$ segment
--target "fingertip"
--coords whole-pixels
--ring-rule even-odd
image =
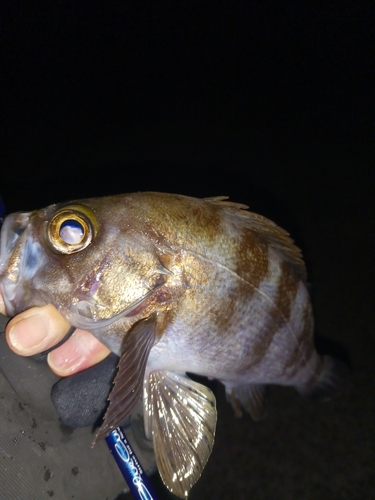
[[[36,354],[52,347],[62,339],[68,330],[70,326],[66,319],[61,315],[53,305],[48,305],[41,307],[33,307],[19,314],[10,321],[6,328],[6,339],[10,348],[19,355],[28,356]]]
[[[84,330],[77,329],[74,333],[65,343],[48,354],[47,361],[51,370],[56,374],[63,377],[71,375],[90,367],[103,360],[111,351],[90,333]]]

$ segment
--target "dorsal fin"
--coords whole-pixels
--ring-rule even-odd
[[[305,281],[307,276],[306,269],[302,256],[301,250],[295,245],[288,232],[278,226],[270,220],[260,215],[248,211],[248,206],[243,204],[227,201],[228,197],[224,196],[205,198],[205,200],[219,207],[223,213],[230,217],[235,218],[240,224],[254,232],[263,239],[287,262],[292,266],[301,279]]]

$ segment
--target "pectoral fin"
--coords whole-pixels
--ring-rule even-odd
[[[186,376],[170,372],[155,371],[151,373],[145,381],[144,397],[145,432],[152,436],[158,469],[164,483],[174,494],[182,498],[186,498],[190,489],[199,478],[212,450],[214,439],[217,418],[215,397],[210,389],[192,380]]]
[[[100,439],[105,437],[115,428],[123,422],[129,415],[142,394],[142,388],[147,360],[155,339],[156,325],[156,317],[151,317],[137,322],[126,337],[123,347],[123,353],[119,361],[117,374],[114,380],[114,386],[108,398],[110,402],[101,427],[94,440],[94,444]]]

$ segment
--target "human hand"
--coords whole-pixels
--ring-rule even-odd
[[[6,339],[9,346],[14,352],[22,356],[31,356],[47,350],[60,342],[69,330],[70,325],[52,304],[41,307],[33,307],[17,315],[6,326]],[[103,360],[111,351],[87,331],[78,328],[65,343],[48,354],[47,361],[51,370],[59,376],[68,376],[92,366]],[[0,293],[0,313],[6,314],[3,299]]]

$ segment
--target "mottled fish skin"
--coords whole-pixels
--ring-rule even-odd
[[[35,305],[52,302],[74,326],[88,329],[121,358],[119,374],[115,381],[106,420],[99,437],[109,432],[118,422],[126,393],[140,396],[144,379],[145,416],[146,426],[158,447],[158,467],[167,486],[181,497],[187,496],[189,489],[199,476],[212,448],[216,416],[214,401],[207,390],[168,374],[190,372],[218,379],[225,385],[228,397],[238,414],[243,406],[255,416],[262,415],[263,393],[261,388],[265,384],[294,385],[301,393],[308,393],[329,377],[326,360],[318,355],[313,345],[313,319],[310,299],[305,285],[306,273],[300,252],[286,232],[264,217],[246,211],[246,206],[226,201],[225,197],[202,199],[162,193],[137,193],[57,204],[36,212],[12,215],[5,221],[1,239],[0,264],[0,284],[9,316]],[[210,436],[206,444],[196,436],[195,447],[185,450],[184,433],[180,434],[178,445],[174,440],[160,437],[171,433],[167,421],[172,419],[164,402],[165,427],[155,426],[155,417],[166,395],[161,388],[164,380],[173,393],[171,407],[177,408],[183,394],[202,426],[201,434]],[[68,208],[86,207],[84,215],[92,226],[92,239],[83,250],[65,254],[58,251],[52,233],[51,219]],[[174,447],[176,451],[172,464],[168,450]],[[184,467],[188,457],[192,457],[189,472]],[[178,466],[174,464],[180,455],[185,458]]]

